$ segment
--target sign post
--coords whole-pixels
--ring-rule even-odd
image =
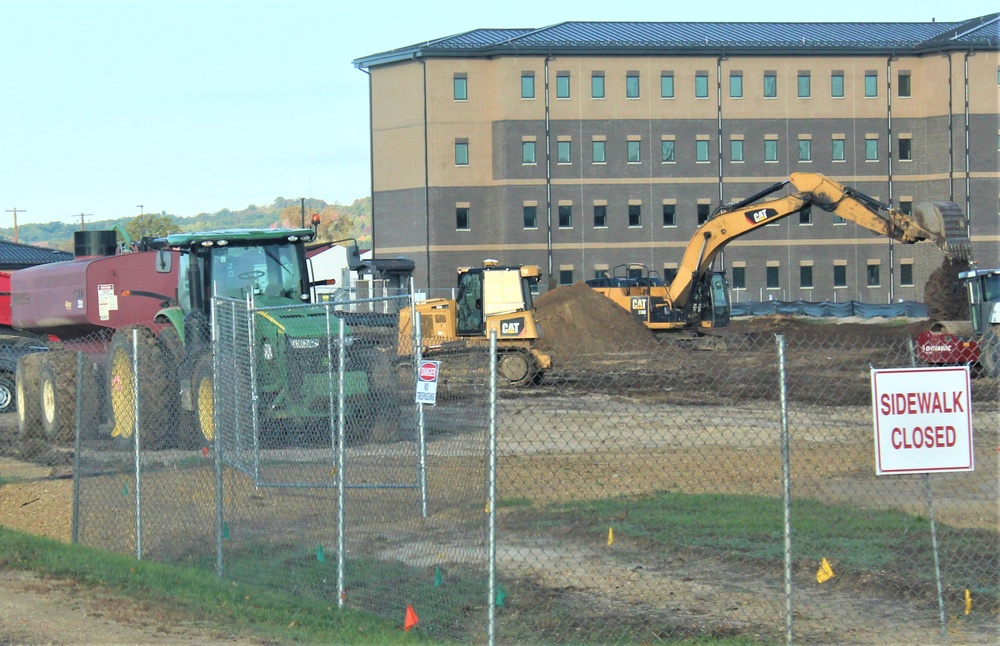
[[[929,474],[935,472],[974,471],[970,375],[969,366],[897,369],[871,369],[871,380],[875,443],[876,475],[921,474],[926,485],[942,635],[948,636],[943,596],[932,492]]]

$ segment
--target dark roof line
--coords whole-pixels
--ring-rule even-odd
[[[521,55],[533,53],[589,54],[598,50],[605,55],[631,54],[654,49],[664,53],[702,55],[719,50],[757,52],[766,48],[770,54],[815,53],[818,47],[823,53],[921,53],[946,49],[996,50],[1000,45],[1000,12],[959,22],[881,23],[843,22],[832,23],[668,22],[564,22],[536,29],[478,29],[356,59],[353,65],[362,68],[422,57]]]

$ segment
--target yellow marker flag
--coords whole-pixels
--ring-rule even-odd
[[[610,546],[612,545],[614,541],[614,537],[613,528],[609,527],[607,542],[607,545]]]
[[[971,611],[972,607],[972,600],[970,592],[968,589],[965,589],[965,599],[964,614],[969,615]]]
[[[834,577],[835,575],[830,565],[825,557],[822,560],[821,566],[817,572],[816,577],[818,583],[822,583]]]

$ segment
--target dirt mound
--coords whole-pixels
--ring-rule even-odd
[[[931,273],[925,286],[924,297],[930,319],[936,321],[966,320],[970,315],[965,293],[958,285],[958,273],[965,268],[965,264],[945,259],[940,267]]]
[[[542,325],[543,337],[537,344],[541,350],[558,354],[588,354],[634,350],[656,341],[654,335],[628,312],[583,282],[559,287],[544,294],[535,302],[537,319]]]

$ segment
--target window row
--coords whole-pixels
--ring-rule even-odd
[[[825,267],[824,271],[831,281],[833,288],[848,288],[848,266],[846,260],[834,260],[832,266]],[[781,266],[779,261],[766,261],[764,276],[766,289],[773,290],[781,289]],[[747,290],[747,263],[737,262],[729,269],[730,287],[736,290]],[[799,289],[812,289],[816,287],[815,280],[814,262],[807,260],[799,263]],[[881,260],[871,258],[867,263],[865,273],[866,286],[872,288],[881,287]],[[913,286],[913,262],[904,260],[899,266],[900,274],[900,286]],[[569,285],[574,283],[574,267],[570,265],[559,265],[559,285]],[[669,285],[676,277],[678,268],[676,263],[668,263],[663,266],[663,281]],[[607,265],[595,265],[594,278],[606,278],[610,275]]]
[[[766,135],[762,141],[748,142],[740,135],[730,136],[728,143],[729,160],[732,164],[761,159],[765,163],[779,163],[781,150],[778,135]],[[693,160],[697,163],[710,163],[712,156],[712,142],[709,135],[697,135],[692,149],[689,142],[680,146],[673,135],[664,135],[660,142],[659,150],[660,164],[674,164],[693,152]],[[846,162],[848,158],[848,140],[845,134],[834,134],[829,141],[829,148],[824,151],[832,162]],[[539,143],[535,137],[523,137],[521,144],[521,165],[536,165],[539,161],[539,150],[544,151],[544,143]],[[628,136],[625,146],[617,149],[624,152],[624,161],[629,164],[643,164],[643,142],[640,136]],[[609,163],[609,146],[605,136],[595,136],[590,143],[590,163],[600,165]],[[559,165],[572,165],[574,161],[573,139],[560,136],[555,144],[555,162]],[[798,162],[814,162],[814,144],[812,135],[802,134],[797,137],[794,153]],[[914,161],[912,137],[908,132],[896,136],[896,159],[900,161]],[[864,135],[864,161],[880,161],[880,136],[874,132]],[[466,166],[470,164],[468,139],[455,139],[454,157],[456,166]]]
[[[779,71],[766,69],[761,75],[754,74],[762,97],[768,99],[779,98]],[[824,91],[832,98],[846,98],[847,76],[844,70],[835,70],[830,73]],[[798,70],[795,77],[795,93],[798,98],[812,98],[814,92],[813,73],[808,70]],[[626,71],[624,78],[624,98],[629,99],[640,99],[642,94],[642,74],[638,71]],[[570,71],[555,71],[555,99],[572,99],[572,76]],[[710,99],[710,74],[707,69],[693,73],[693,96],[698,99]],[[728,72],[728,98],[739,99],[744,97],[744,82],[750,75],[738,70]],[[591,71],[590,76],[590,98],[595,99],[604,99],[608,96],[605,71]],[[665,70],[659,74],[659,98],[664,99],[675,99],[675,71]],[[520,98],[525,99],[536,99],[536,79],[534,71],[522,71],[520,77]],[[879,70],[866,70],[864,74],[863,93],[865,98],[879,98]],[[469,81],[467,73],[455,73],[453,80],[453,97],[455,101],[467,101],[469,97]],[[912,97],[911,73],[908,69],[897,72],[896,92],[899,98]]]
[[[607,229],[612,218],[618,218],[630,228],[641,228],[643,224],[643,200],[635,199],[622,206],[612,206],[609,214],[609,205],[607,200],[594,200],[589,213],[594,229]],[[539,218],[545,214],[545,206],[539,206],[538,201],[525,201],[522,206],[522,227],[527,230],[537,229],[539,225]],[[677,200],[669,198],[663,200],[658,213],[654,212],[660,219],[660,223],[665,229],[678,227],[679,218]],[[569,229],[574,227],[574,203],[570,200],[560,200],[555,207],[556,223],[559,228]],[[710,198],[705,198],[698,201],[693,211],[687,217],[693,216],[692,222],[697,226],[704,224],[712,215],[713,209]],[[471,230],[470,204],[465,202],[456,203],[456,230],[465,231]],[[812,209],[807,207],[789,219],[801,226],[813,226]],[[909,214],[912,208],[912,198],[907,196],[899,200],[899,211]],[[832,225],[846,225],[847,221],[837,216],[832,216]],[[766,226],[776,226],[780,224],[779,220]]]

